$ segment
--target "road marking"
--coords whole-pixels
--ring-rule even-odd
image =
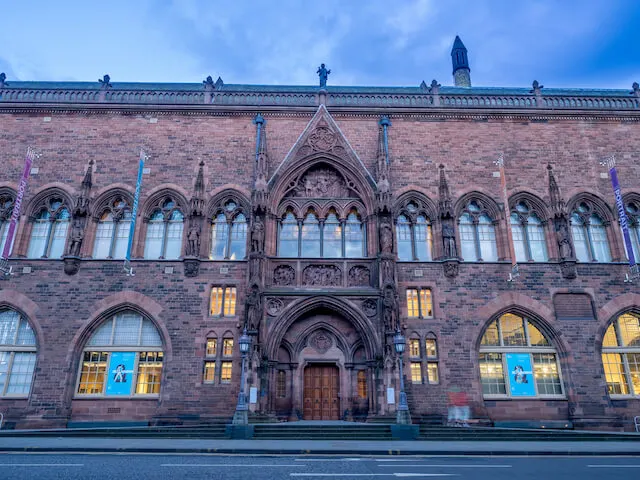
[[[295,461],[304,462],[326,462],[347,461],[362,461],[369,460],[371,459],[363,458],[298,458],[300,459],[295,459]]]
[[[596,464],[592,465],[586,465],[590,468],[640,468],[640,465],[609,465]]]
[[[466,465],[444,464],[430,464],[424,463],[426,464],[400,465],[378,465],[379,467],[404,468],[426,467],[433,468],[512,468],[512,465],[498,465],[500,464],[492,465]]]
[[[247,468],[258,467],[262,468],[265,467],[304,467],[307,465],[299,464],[188,464],[161,464],[161,467],[232,467],[236,468],[241,467]]]
[[[81,467],[85,464],[52,464],[30,463],[10,463],[12,464],[1,463],[0,467]]]

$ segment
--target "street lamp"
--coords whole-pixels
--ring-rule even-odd
[[[247,332],[246,326],[239,340],[240,352],[242,357],[242,361],[240,385],[240,391],[239,391],[237,404],[232,423],[236,425],[248,425],[248,406],[246,401],[245,388],[245,361],[251,345],[251,339]]]
[[[396,423],[401,424],[411,424],[411,419],[404,386],[403,367],[403,354],[405,350],[406,341],[399,328],[393,338],[395,350],[398,355],[400,380],[400,393],[397,411]]]

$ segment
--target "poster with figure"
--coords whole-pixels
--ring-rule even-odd
[[[110,359],[107,375],[107,380],[106,395],[132,395],[132,386],[136,353],[134,352],[111,352]]]
[[[530,354],[526,353],[507,353],[506,356],[509,379],[510,390],[511,396],[523,397],[534,396],[536,395],[535,381],[532,366]]]

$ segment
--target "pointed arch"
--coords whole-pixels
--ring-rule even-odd
[[[237,189],[228,187],[225,187],[216,192],[207,203],[206,214],[208,218],[212,218],[220,212],[225,212],[224,205],[232,201],[237,204],[237,209],[242,212],[248,217],[251,213],[251,204],[246,194]]]
[[[481,210],[489,214],[489,215],[494,222],[499,221],[502,215],[501,210],[496,201],[488,195],[480,191],[476,190],[464,194],[455,202],[454,209],[456,217],[459,217],[465,210],[470,202],[475,201],[479,202]]]
[[[300,333],[296,342],[293,347],[294,356],[291,358],[297,358],[301,351],[308,346],[305,342],[309,339],[310,335],[316,331],[321,330],[326,330],[334,335],[338,343],[338,348],[344,353],[345,357],[348,357],[349,351],[349,343],[340,330],[330,323],[325,321],[321,321],[308,326]]]
[[[73,207],[73,191],[67,186],[60,183],[51,183],[39,188],[29,202],[25,211],[25,215],[32,221],[50,198],[60,198],[70,212]]]
[[[529,206],[531,211],[535,212],[542,222],[546,222],[550,219],[549,209],[546,203],[539,197],[535,194],[527,191],[522,191],[512,194],[509,198],[509,207],[510,211],[514,210],[519,202],[524,202]]]
[[[402,214],[410,218],[414,221],[418,215],[424,215],[432,222],[438,218],[436,205],[428,196],[421,192],[416,190],[408,190],[401,194],[394,203],[393,210],[395,216]],[[409,207],[412,202],[415,206],[415,208]]]
[[[598,195],[590,192],[581,192],[574,195],[567,203],[567,209],[570,214],[576,210],[581,203],[586,203],[590,208],[591,206],[593,212],[597,213],[604,222],[609,223],[613,222],[615,217],[609,204]]]
[[[170,198],[176,203],[176,207],[182,212],[185,217],[189,214],[188,209],[189,204],[185,192],[178,190],[174,185],[163,184],[153,189],[146,198],[142,206],[143,220],[148,221],[154,210],[159,207],[162,201]]]

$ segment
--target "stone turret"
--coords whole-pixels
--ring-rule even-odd
[[[471,87],[470,71],[468,59],[467,50],[459,36],[456,36],[451,53],[454,79],[454,85],[458,87]]]

